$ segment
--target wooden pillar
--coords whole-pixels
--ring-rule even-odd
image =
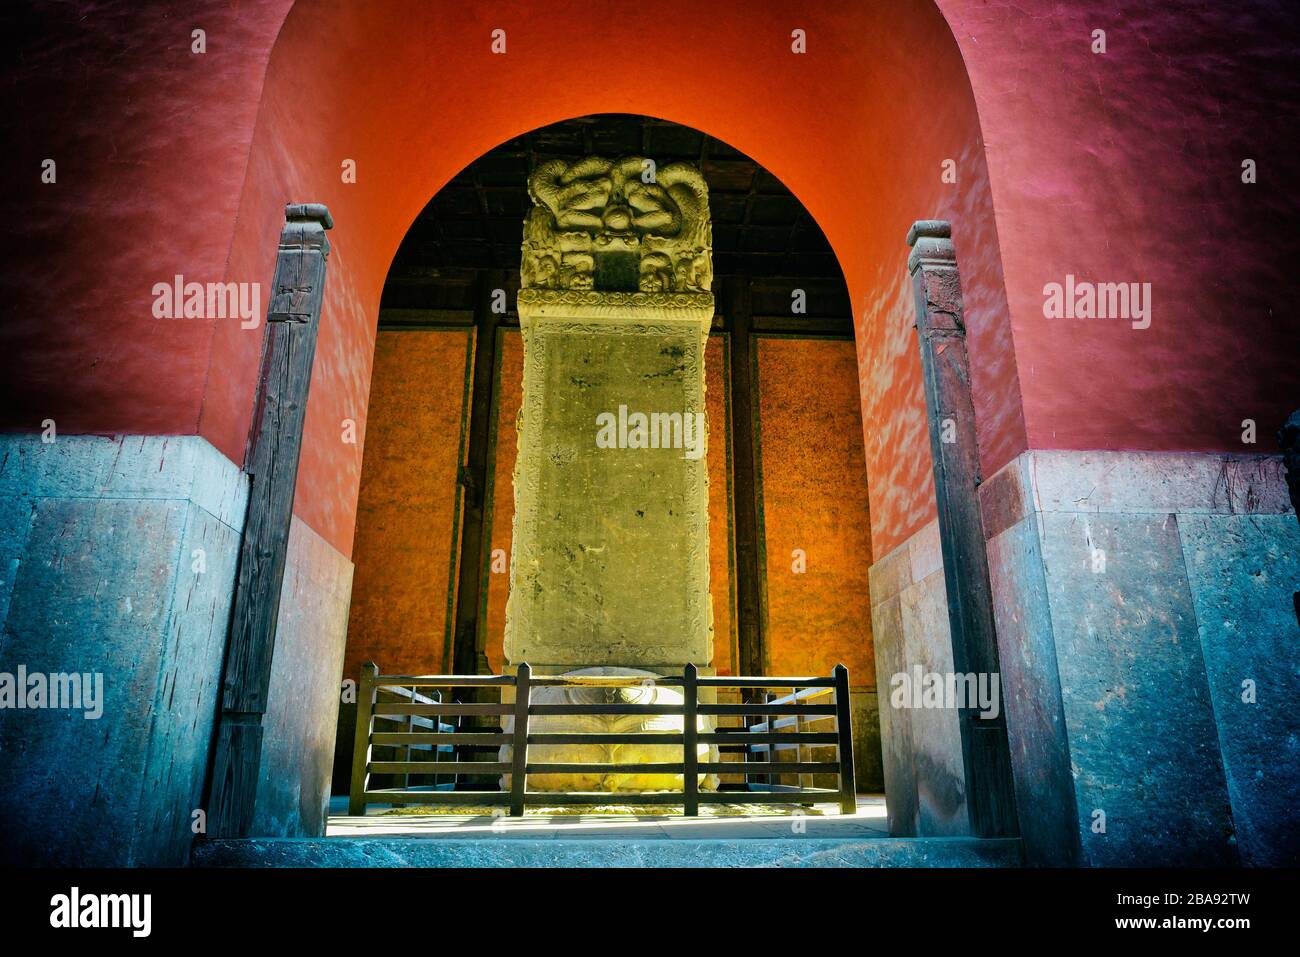
[[[246,470],[250,478],[250,492],[243,532],[208,797],[209,834],[218,837],[248,836],[253,818],[265,714],[306,407],[318,331],[329,245],[325,232],[334,225],[326,206],[319,204],[289,204],[281,236],[268,308],[266,338],[253,437]]]
[[[481,273],[475,309],[475,343],[467,458],[460,470],[460,481],[464,490],[464,507],[456,600],[452,662],[444,664],[454,674],[470,675],[489,672],[486,657],[479,643],[479,614],[484,573],[484,548],[489,536],[485,506],[487,487],[492,478],[486,473],[491,432],[492,396],[497,353],[497,330],[505,315],[493,311],[496,290],[505,290],[506,276],[504,271],[494,270]]]
[[[762,588],[758,558],[758,481],[754,439],[755,426],[752,324],[749,281],[744,278],[733,278],[726,282],[724,316],[729,334],[733,490],[736,563],[737,632],[739,661],[732,664],[739,675],[760,676],[767,673],[768,653],[762,623]]]
[[[907,263],[913,282],[929,428],[952,645],[954,669],[957,673],[999,674],[999,662],[986,551],[977,492],[981,480],[959,278],[948,222],[919,221],[910,228],[906,241],[912,250]],[[983,719],[977,708],[961,708],[959,719],[971,830],[978,837],[1011,836],[1018,831],[1004,706],[995,718]]]

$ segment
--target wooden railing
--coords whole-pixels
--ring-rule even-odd
[[[414,778],[427,778],[431,787],[436,790],[454,790],[454,776],[442,774],[439,763],[445,754],[450,762],[455,747],[447,740],[447,734],[456,730],[454,725],[437,716],[430,717],[411,713],[404,715],[377,715],[372,718],[372,736],[380,739],[372,744],[371,757],[381,760],[380,752],[402,756],[404,764],[411,769],[399,775],[404,788],[422,787],[413,783]],[[373,691],[375,703],[442,704],[442,690],[431,689],[425,694],[416,687],[392,685],[377,685]]]
[[[798,783],[794,786],[782,784],[780,780],[783,775],[780,751],[794,752],[794,762],[802,766],[820,763],[805,761],[805,754],[815,749],[824,749],[832,734],[807,734],[810,725],[815,732],[824,727],[835,729],[838,716],[831,714],[782,713],[779,707],[799,703],[811,704],[825,698],[833,703],[836,690],[832,687],[805,687],[783,696],[766,694],[762,720],[745,726],[746,737],[739,740],[746,754],[746,760],[766,770],[764,783],[748,783],[750,789],[777,792],[792,792],[807,788],[809,779],[819,772],[804,771],[795,775]],[[779,732],[788,729],[795,732],[772,741],[767,740],[767,732]],[[821,773],[825,773],[825,764],[821,763]]]
[[[426,676],[380,675],[375,663],[365,664],[360,677],[349,814],[362,815],[369,804],[439,804],[508,807],[511,816],[521,816],[526,806],[617,804],[638,805],[682,804],[687,816],[697,816],[700,804],[804,804],[836,801],[844,814],[856,812],[847,668],[839,664],[830,677],[701,677],[693,664],[679,676],[532,676],[529,664],[520,664],[517,675],[481,676],[434,675]],[[529,745],[637,744],[680,746],[683,759],[670,763],[553,763],[528,761]],[[682,775],[682,791],[624,792],[528,791],[526,784],[529,774],[610,773]],[[682,715],[682,732],[578,733],[533,733],[529,717],[543,715]],[[532,687],[641,687],[649,684],[681,688],[682,704],[617,703],[544,704],[530,702]],[[462,779],[450,789],[401,787],[373,789],[372,778],[379,775],[436,775],[445,776],[510,775],[510,790],[486,790]],[[700,689],[734,689],[749,697],[761,696],[772,689],[792,689],[787,697],[722,704],[698,701]],[[435,761],[385,760],[374,760],[374,747],[425,748]],[[432,718],[428,730],[376,731],[375,721],[394,718]],[[700,790],[699,775],[739,775],[746,781],[739,790]],[[514,702],[454,701],[443,689],[480,698],[493,689],[513,688]],[[739,727],[700,731],[699,717],[761,719]],[[697,748],[703,744],[742,754],[742,761],[700,761]],[[488,727],[462,731],[462,719],[514,718],[511,731]],[[803,747],[835,747],[835,761],[803,761]],[[510,760],[461,760],[474,752],[495,751],[510,746]],[[804,775],[836,775],[835,788],[803,787]],[[834,731],[804,731],[805,724],[833,719]],[[776,784],[779,775],[800,775],[798,787]],[[795,761],[775,760],[779,750],[795,748]],[[394,700],[394,689],[405,689],[408,700]],[[827,703],[810,703],[809,697],[831,696]],[[453,760],[435,760],[451,749]],[[750,783],[754,776],[764,776],[766,784]],[[767,760],[749,760],[764,751]]]

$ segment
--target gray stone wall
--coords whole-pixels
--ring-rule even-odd
[[[0,708],[0,862],[57,866],[165,866],[185,863],[193,836],[194,810],[201,809],[247,497],[247,477],[204,440],[193,436],[62,437],[45,445],[37,434],[0,437],[0,673],[102,673],[104,692],[103,716],[91,721],[71,710]],[[296,517],[291,527],[253,833],[265,836],[320,836],[324,833],[352,573],[351,563]]]
[[[1029,862],[1109,865],[1300,862],[1300,834],[1293,806],[1300,783],[1300,683],[1291,593],[1300,589],[1300,534],[1275,457],[1192,453],[1029,452],[980,487],[1022,833]],[[246,498],[246,478],[200,437],[66,437],[48,445],[26,434],[0,437],[0,673],[103,673],[104,713],[97,721],[62,709],[0,709],[0,856],[6,864],[163,865],[185,861],[193,812],[201,803]],[[967,830],[959,732],[952,710],[890,707],[891,676],[914,667],[946,673],[952,666],[938,530],[932,522],[870,570],[879,704],[855,692],[855,723],[861,730],[877,711],[892,834],[912,836],[961,835]],[[323,833],[352,564],[295,518],[282,602],[255,828],[262,835],[317,836]],[[870,734],[858,729],[860,783],[867,772]]]
[[[918,666],[925,672],[949,673],[953,670],[947,603],[937,521],[932,521],[893,551],[876,562],[870,570],[872,628],[875,651],[883,773],[891,835],[913,837],[969,835],[960,734],[955,710],[892,707],[891,703],[892,677]]]
[[[880,727],[879,704],[877,689],[851,689],[850,694],[855,786],[858,793],[877,794],[883,793],[885,789]]]
[[[354,565],[296,516],[291,525],[285,577],[282,591],[264,731],[259,784],[252,834],[259,836],[318,837],[325,833],[339,715],[342,671]]]
[[[102,673],[104,692],[103,716],[91,721],[71,710],[0,709],[0,857],[7,863],[50,865],[163,865],[183,863],[190,841],[193,810],[200,807],[246,499],[246,481],[235,466],[199,437],[63,437],[44,445],[37,434],[0,436],[0,552],[4,573],[0,596],[0,671]]]
[[[1300,781],[1300,679],[1296,665],[1300,633],[1292,612],[1291,593],[1300,588],[1300,529],[1287,501],[1279,458],[1201,453],[1027,452],[984,483],[981,490],[1022,830],[1030,862],[1108,866],[1242,863],[1260,865],[1300,863],[1300,829],[1293,809]]]

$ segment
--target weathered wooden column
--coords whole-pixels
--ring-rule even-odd
[[[739,674],[753,676],[767,674],[770,658],[763,626],[764,584],[759,571],[757,543],[759,539],[758,524],[757,467],[754,448],[754,341],[752,337],[752,298],[748,277],[728,279],[724,287],[730,354],[730,401],[734,492],[736,620]],[[760,695],[744,691],[756,700]]]
[[[505,271],[491,270],[481,274],[476,297],[474,356],[472,374],[473,399],[470,410],[466,463],[460,470],[459,480],[464,490],[464,517],[457,585],[452,654],[449,671],[458,674],[490,673],[485,653],[479,644],[483,628],[479,618],[484,570],[484,545],[491,539],[485,507],[486,491],[491,478],[487,472],[488,449],[490,441],[493,380],[497,362],[497,333],[502,318],[491,309],[495,291],[506,287]]]
[[[962,308],[962,296],[949,222],[919,220],[909,230],[906,243],[913,248],[907,263],[913,282],[932,455],[954,666],[956,673],[998,674],[1000,669],[987,559],[977,492],[981,479]],[[983,718],[977,708],[965,707],[958,709],[970,822],[973,835],[981,837],[1015,836],[1018,829],[1004,708],[1000,707],[996,718]]]
[[[268,306],[266,339],[254,434],[247,467],[250,486],[225,663],[220,714],[208,796],[209,834],[218,837],[248,836],[252,824],[261,754],[263,717],[265,713],[307,401],[318,330],[329,245],[325,232],[334,225],[326,206],[319,204],[288,204]]]

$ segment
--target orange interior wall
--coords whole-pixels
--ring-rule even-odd
[[[472,367],[472,341],[468,330],[428,331],[403,330],[378,333],[375,354],[375,375],[370,397],[371,428],[359,491],[355,566],[344,675],[356,679],[362,662],[373,659],[385,674],[444,673],[448,617],[458,555],[460,510],[456,481],[463,454],[466,369]]]
[[[876,686],[868,573],[872,560],[867,489],[854,344],[845,340],[757,338],[760,473],[767,614],[765,625],[770,675],[823,675],[843,662],[855,687]]]
[[[772,674],[825,674],[841,661],[849,667],[855,686],[874,687],[867,572],[872,561],[854,346],[850,341],[762,337],[757,342],[760,472],[767,600],[767,632]],[[459,500],[456,494],[457,469],[464,456],[465,376],[472,363],[472,346],[467,331],[380,331],[370,398],[372,441],[364,459],[354,557],[356,567],[344,674],[355,677],[362,662],[373,659],[390,673],[438,673],[446,669],[445,652],[458,555]],[[489,547],[482,612],[484,649],[491,671],[501,674],[513,513],[513,473],[517,450],[516,422],[522,399],[523,348],[518,330],[499,331],[490,468]],[[706,413],[709,435],[710,586],[714,615],[714,669],[722,675],[735,673],[733,553],[726,337],[714,334],[706,344]],[[795,573],[790,556],[796,547],[806,554],[806,572]]]
[[[766,627],[772,674],[825,674],[841,661],[849,667],[855,686],[874,687],[867,572],[872,560],[854,345],[847,341],[763,337],[757,350],[760,473],[767,601]],[[446,668],[444,653],[458,542],[457,467],[463,457],[464,400],[453,384],[463,382],[472,357],[466,331],[393,331],[379,333],[371,395],[372,435],[363,468],[354,559],[356,564],[345,673],[353,677],[362,662],[373,659],[391,672],[437,673]],[[482,613],[485,652],[491,671],[501,674],[513,513],[513,483],[523,366],[522,338],[517,330],[500,331],[491,458],[491,498],[487,504],[490,535]],[[714,613],[714,668],[721,674],[734,674],[735,650],[732,516],[725,337],[715,334],[706,345],[706,405],[709,436],[710,587]],[[796,547],[806,554],[806,572],[794,572],[791,558]]]

